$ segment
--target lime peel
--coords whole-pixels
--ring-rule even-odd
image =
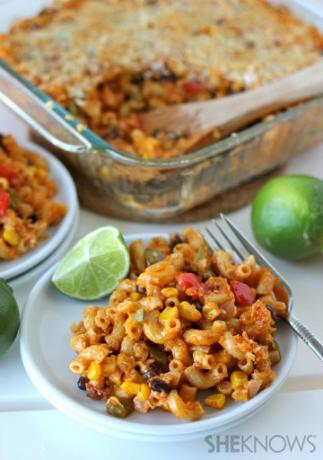
[[[279,257],[291,260],[296,260],[322,253],[323,249],[323,180],[314,177],[303,175],[292,175],[275,178],[265,184],[255,197],[252,207],[252,226],[255,237],[259,244],[272,253]]]
[[[0,356],[4,354],[10,347],[14,341],[17,335],[19,329],[20,323],[20,319],[19,310],[11,288],[4,280],[0,279]]]

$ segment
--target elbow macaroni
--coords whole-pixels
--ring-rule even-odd
[[[107,404],[120,404],[126,400],[136,410],[143,413],[158,408],[168,411],[185,420],[195,420],[204,415],[204,409],[196,399],[199,391],[211,389],[213,396],[208,397],[205,404],[212,409],[221,410],[231,398],[237,401],[246,401],[270,384],[275,377],[272,367],[280,358],[280,351],[274,339],[275,324],[267,305],[273,309],[278,316],[286,317],[288,297],[279,280],[267,269],[258,267],[253,256],[236,265],[231,255],[223,251],[211,252],[200,234],[192,229],[187,229],[174,247],[163,238],[155,238],[145,247],[141,241],[131,244],[131,271],[128,279],[120,281],[118,288],[112,293],[106,307],[90,306],[84,311],[82,321],[72,326],[71,346],[77,355],[70,364],[70,370],[84,379],[87,395],[94,399],[105,399]],[[246,285],[254,299],[250,305],[240,305],[230,283],[233,279]],[[146,247],[163,255],[163,259],[151,264],[145,258]],[[180,282],[181,276],[187,274],[195,279],[196,287]]]

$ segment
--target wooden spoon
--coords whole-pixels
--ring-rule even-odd
[[[165,132],[170,131],[188,135],[195,135],[195,141],[189,146],[190,152],[198,143],[201,148],[201,139],[207,139],[217,128],[223,137],[242,128],[250,123],[278,110],[286,108],[292,104],[303,101],[323,93],[323,62],[309,67],[267,85],[235,95],[201,102],[188,103],[170,106],[139,114],[141,126],[146,133],[150,134],[157,130]]]

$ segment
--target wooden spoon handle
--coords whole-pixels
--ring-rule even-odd
[[[223,99],[223,106],[216,106],[216,100],[210,101],[210,104],[205,113],[200,112],[201,118],[197,117],[195,127],[192,129],[205,133],[213,129],[218,126],[223,135],[234,131],[269,114],[281,109],[286,108],[290,105],[297,102],[303,101],[323,93],[323,63],[319,64],[267,85],[235,96],[231,98]],[[223,118],[219,112],[223,112]]]
[[[190,134],[199,133],[205,135],[216,128],[220,129],[222,136],[232,132],[268,114],[287,107],[291,104],[305,100],[323,93],[323,63],[319,63],[270,84],[237,95],[196,103],[182,104],[152,111],[141,115],[141,121],[145,130],[151,132],[155,129],[183,132]]]

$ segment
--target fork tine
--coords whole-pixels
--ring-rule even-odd
[[[249,242],[228,217],[221,213],[220,216],[222,220],[226,223],[243,246],[249,253],[254,255],[256,260],[258,264],[263,265],[269,268],[287,285],[288,285],[287,281],[284,278],[277,270],[259,251],[253,244]]]
[[[213,224],[217,227],[218,230],[234,252],[240,259],[241,261],[244,260],[244,257],[240,251],[227,235],[225,233],[219,224],[215,219],[212,219]]]
[[[270,268],[274,269],[266,258],[260,254],[257,248],[244,237],[244,236],[232,222],[232,221],[223,214],[221,212],[220,216],[223,221],[228,225],[236,237],[247,251],[248,251],[249,254],[253,254],[259,263],[266,265],[271,267]]]
[[[217,239],[213,233],[212,233],[208,227],[205,227],[206,232],[207,232],[210,237],[215,243],[219,249],[224,250],[224,248],[221,244]]]

